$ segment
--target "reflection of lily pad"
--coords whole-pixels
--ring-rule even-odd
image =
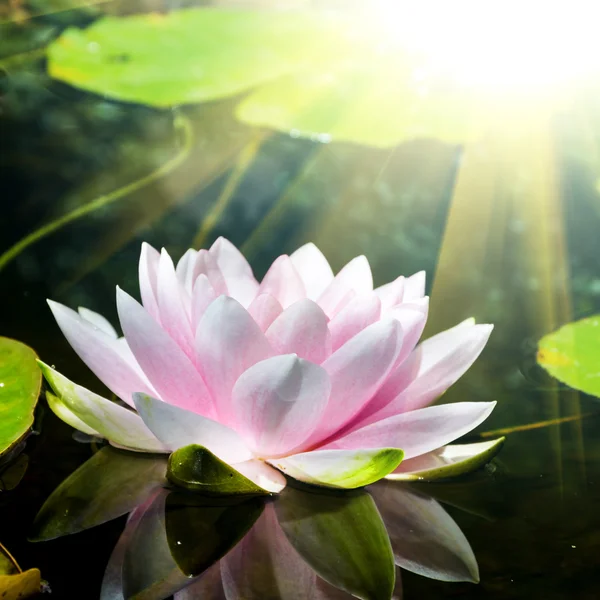
[[[221,558],[243,538],[264,510],[264,499],[256,496],[241,500],[237,498],[232,502],[227,499],[209,499],[196,495],[174,492],[167,497],[165,512],[165,524],[168,542],[173,558],[181,570],[188,576],[195,576],[200,574]]]
[[[537,359],[538,363],[551,375],[560,381],[574,388],[594,396],[600,397],[600,314],[565,325],[556,331],[545,336],[539,341]]]
[[[37,569],[30,569],[23,573],[14,559],[6,549],[0,543],[0,597],[3,600],[15,600],[22,599],[36,595],[41,591],[41,582],[40,571]]]
[[[430,481],[458,476],[477,470],[490,461],[500,450],[506,439],[502,437],[495,440],[469,444],[454,444],[442,447],[437,450],[404,462],[393,472],[388,475],[385,479],[405,481],[414,481],[423,480]]]
[[[167,474],[169,481],[178,487],[211,495],[244,494],[266,494],[267,492],[217,457],[203,446],[192,444],[179,449],[172,453],[169,458]]]
[[[36,354],[32,349],[21,343],[11,339],[0,337],[0,456],[5,454],[26,437],[34,421],[34,412],[41,386],[41,372],[36,362]]]

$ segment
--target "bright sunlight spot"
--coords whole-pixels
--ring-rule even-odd
[[[553,85],[580,80],[600,71],[600,38],[598,31],[599,4],[589,0],[568,2],[562,1],[547,2],[535,0],[493,2],[476,0],[401,2],[394,0],[379,0],[378,20],[384,20],[384,27],[397,43],[422,56],[430,69],[439,74],[444,74],[467,86],[500,87],[535,87]]]

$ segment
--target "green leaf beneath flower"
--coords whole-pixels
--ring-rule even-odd
[[[380,448],[378,449],[350,450],[319,450],[303,453],[280,459],[271,460],[270,463],[287,475],[302,482],[318,486],[346,489],[353,489],[369,485],[381,479],[397,468],[403,459],[404,453],[401,449],[391,448]]]
[[[167,477],[175,486],[209,495],[254,494],[267,494],[268,492],[251,481],[226,463],[221,460],[203,446],[192,444],[177,450],[170,455],[168,463]]]
[[[537,361],[549,374],[569,386],[594,396],[600,397],[600,314],[565,325],[556,331],[545,336],[540,340],[538,346]]]
[[[40,369],[36,362],[36,354],[31,348],[17,341],[0,336],[0,457],[7,453],[26,437],[34,421],[34,412],[40,392],[42,377]]]
[[[343,493],[332,491],[318,493],[315,489],[303,490],[287,486],[275,504],[279,522],[290,543],[319,576],[332,585],[359,598],[367,600],[389,600],[394,589],[395,579],[394,556],[386,529],[372,497],[364,490]]]
[[[197,494],[189,494],[173,492],[166,498],[165,513],[165,523],[167,538],[172,555],[179,568],[188,576],[196,576],[202,573],[223,556],[241,540],[260,516],[264,508],[264,498],[256,496],[243,499],[231,497],[227,498],[203,497]]]
[[[454,444],[445,446],[427,454],[403,462],[396,470],[385,477],[389,480],[408,481],[430,481],[450,478],[469,473],[480,468],[489,462],[501,449],[505,441],[505,436],[495,440],[469,444]]]

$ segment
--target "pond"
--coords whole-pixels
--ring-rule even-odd
[[[516,5],[478,7],[474,2],[422,3],[312,1],[13,0],[0,4],[0,308],[0,597],[136,599],[235,599],[596,598],[600,584],[600,404],[599,266],[600,184],[597,37],[580,16],[586,5],[558,10],[534,2],[515,19]],[[407,420],[435,401],[437,421],[403,420],[398,445],[361,431],[390,413],[401,366],[413,385],[402,399]],[[315,471],[310,455],[354,449],[352,460]],[[478,413],[465,425],[456,415],[460,405]],[[266,414],[263,404],[277,401],[286,409]],[[78,317],[48,301],[86,310]],[[353,362],[338,357],[353,342]],[[251,456],[257,472],[238,467]],[[500,39],[493,24],[513,30]],[[128,349],[136,368],[123,367]],[[195,438],[211,422],[208,438]]]

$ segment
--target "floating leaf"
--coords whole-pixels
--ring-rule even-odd
[[[160,488],[165,481],[166,461],[162,456],[131,453],[106,447],[93,456],[66,479],[61,484],[45,502],[36,517],[30,535],[30,541],[43,541],[79,532],[109,521],[129,512],[148,497],[155,489]]]
[[[506,439],[502,437],[496,440],[467,444],[453,444],[445,446],[424,455],[405,461],[394,471],[385,477],[389,480],[409,481],[445,479],[472,472],[486,464],[500,451]]]
[[[18,600],[33,596],[41,592],[41,578],[39,569],[30,569],[24,572],[20,568],[14,559],[6,549],[0,543],[0,597],[3,600]]]
[[[539,341],[537,357],[538,363],[551,375],[560,381],[574,388],[594,396],[600,397],[600,314],[565,325],[556,331],[545,336]]]
[[[235,95],[296,69],[323,56],[327,47],[335,48],[330,24],[308,12],[224,10],[204,8],[174,11],[164,14],[148,14],[100,19],[84,30],[69,27],[48,49],[48,70],[52,77],[89,91],[123,101],[136,102],[158,107],[209,101]],[[311,43],[306,45],[308,35]]]
[[[390,600],[394,589],[395,577],[394,557],[386,529],[372,497],[365,491],[338,493],[317,493],[298,489],[287,486],[275,504],[279,522],[290,543],[319,576],[332,585],[365,600]]]
[[[247,494],[267,494],[265,490],[257,485],[202,446],[192,444],[177,450],[170,455],[168,465],[167,478],[176,486],[210,495]]]
[[[223,556],[243,538],[264,510],[264,498],[256,496],[248,499],[227,499],[203,498],[196,494],[172,493],[167,497],[165,509],[165,525],[171,554],[181,570],[188,576],[196,576],[202,573]]]
[[[34,410],[39,396],[42,378],[40,370],[36,362],[37,357],[34,351],[26,345],[11,339],[0,337],[0,456],[5,454],[26,437],[34,421]]]

